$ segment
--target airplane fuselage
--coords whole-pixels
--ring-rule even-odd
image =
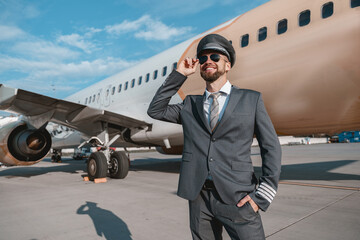
[[[237,62],[228,74],[231,83],[241,88],[253,89],[262,93],[268,111],[278,135],[307,135],[321,133],[329,135],[346,130],[360,130],[360,7],[351,7],[351,0],[335,0],[331,1],[315,0],[304,0],[290,1],[278,0],[269,2],[259,7],[142,62],[131,68],[95,84],[71,96],[67,100],[114,112],[152,123],[152,129],[134,132],[131,137],[132,141],[144,144],[165,146],[164,140],[168,140],[171,146],[182,146],[182,128],[178,125],[156,121],[146,115],[147,108],[156,91],[178,62],[185,58],[195,56],[197,44],[204,35],[211,33],[218,33],[231,40],[236,52]],[[172,100],[172,104],[180,102],[189,94],[203,94],[206,86],[198,71],[189,78]]]

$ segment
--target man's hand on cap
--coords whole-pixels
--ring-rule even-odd
[[[177,71],[187,77],[195,72],[197,67],[199,63],[199,60],[195,58],[186,58],[182,61],[181,61],[177,69]]]

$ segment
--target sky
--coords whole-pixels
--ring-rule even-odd
[[[142,0],[42,0],[0,0],[0,83],[10,87],[19,88],[57,98],[64,98],[92,84],[119,72],[207,30],[242,14],[269,0],[188,0],[174,1],[154,0],[150,1]]]

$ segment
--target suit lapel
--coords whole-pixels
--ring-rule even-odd
[[[241,97],[241,93],[237,88],[233,87],[232,86],[231,94],[230,92],[229,100],[223,115],[220,121],[214,131],[215,132],[231,117],[232,113],[237,105]]]
[[[204,103],[205,93],[203,96],[199,96],[196,101],[196,105],[198,113],[198,114],[204,126],[208,131],[210,134],[211,132],[211,130],[208,122],[205,117],[204,107]]]

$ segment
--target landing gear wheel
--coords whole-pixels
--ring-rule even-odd
[[[107,161],[105,155],[101,152],[95,152],[90,155],[90,156],[87,163],[87,168],[88,176],[90,180],[94,180],[96,178],[106,178],[107,174],[107,169],[108,169],[107,165]]]
[[[113,152],[110,157],[110,166],[109,170],[110,176],[111,178],[122,179],[126,177],[128,173],[129,169],[129,160],[124,152]]]

